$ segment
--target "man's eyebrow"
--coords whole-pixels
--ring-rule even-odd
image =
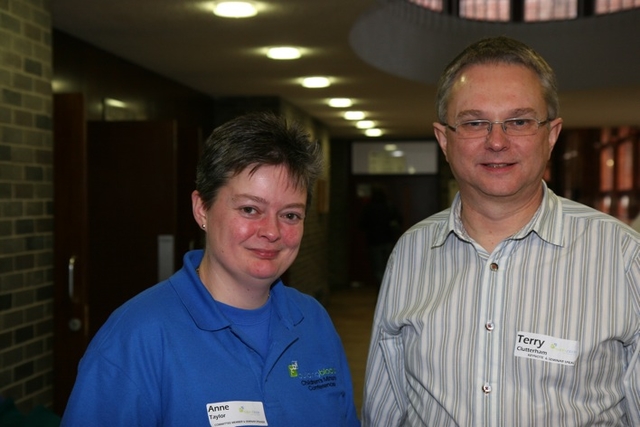
[[[460,112],[455,116],[456,120],[471,118],[479,118],[483,116],[483,112],[479,110],[465,110]]]
[[[459,112],[456,116],[456,120],[467,119],[477,119],[484,118],[486,113],[479,110],[472,109]],[[526,107],[524,108],[518,108],[510,111],[508,114],[509,117],[504,117],[504,119],[515,118],[523,115],[530,114],[535,114],[535,110],[532,108]]]
[[[534,116],[536,112],[535,111],[533,108],[519,108],[517,109],[516,109],[511,112],[512,117],[517,117],[528,114],[534,114]]]

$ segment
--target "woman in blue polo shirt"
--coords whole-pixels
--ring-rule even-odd
[[[206,143],[198,168],[196,188],[192,196],[193,216],[205,233],[206,249],[186,253],[183,268],[166,280],[136,296],[115,311],[93,339],[80,364],[77,380],[63,417],[62,426],[310,426],[360,426],[355,410],[350,374],[342,344],[324,308],[313,298],[284,285],[279,278],[296,258],[303,233],[304,220],[313,186],[322,169],[320,146],[309,141],[303,130],[270,113],[243,116],[215,129]]]

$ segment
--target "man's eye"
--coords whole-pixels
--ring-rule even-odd
[[[486,122],[482,121],[468,121],[470,122],[465,122],[460,125],[468,129],[473,129],[484,128],[487,126]]]
[[[530,119],[513,119],[506,122],[507,126],[509,126],[513,128],[527,128],[531,126],[534,122],[534,120]]]

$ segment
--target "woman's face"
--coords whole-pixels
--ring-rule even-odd
[[[201,225],[205,223],[206,239],[206,247],[205,256],[208,270],[212,272],[216,282],[225,287],[227,292],[234,289],[244,292],[268,287],[291,265],[297,255],[302,237],[307,196],[306,189],[293,187],[288,170],[282,166],[263,165],[250,174],[250,167],[229,180],[225,186],[221,187],[210,209],[205,211],[198,194],[194,193],[194,214]]]

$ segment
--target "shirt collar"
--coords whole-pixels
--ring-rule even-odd
[[[562,199],[550,190],[544,181],[542,181],[543,193],[543,199],[537,211],[527,225],[511,237],[513,239],[523,239],[533,231],[543,240],[551,244],[558,246],[563,246],[563,227],[564,219],[562,215]],[[451,234],[455,234],[459,238],[465,241],[471,241],[462,223],[460,214],[462,205],[459,192],[457,193],[449,210],[448,220],[441,225],[439,230],[435,233],[432,247],[441,246]]]
[[[230,322],[217,305],[208,291],[201,282],[196,270],[204,255],[204,250],[194,250],[186,253],[184,257],[184,266],[169,279],[172,286],[194,322],[202,330],[220,330],[230,326]],[[299,307],[291,298],[287,298],[285,286],[280,279],[271,287],[270,296],[274,311],[289,330],[302,321],[303,314]]]
[[[543,199],[541,205],[532,219],[514,238],[524,238],[530,231],[534,231],[541,239],[551,244],[558,246],[563,246],[564,242],[564,236],[563,232],[564,226],[562,199],[549,189],[544,181],[542,181],[543,189]]]

